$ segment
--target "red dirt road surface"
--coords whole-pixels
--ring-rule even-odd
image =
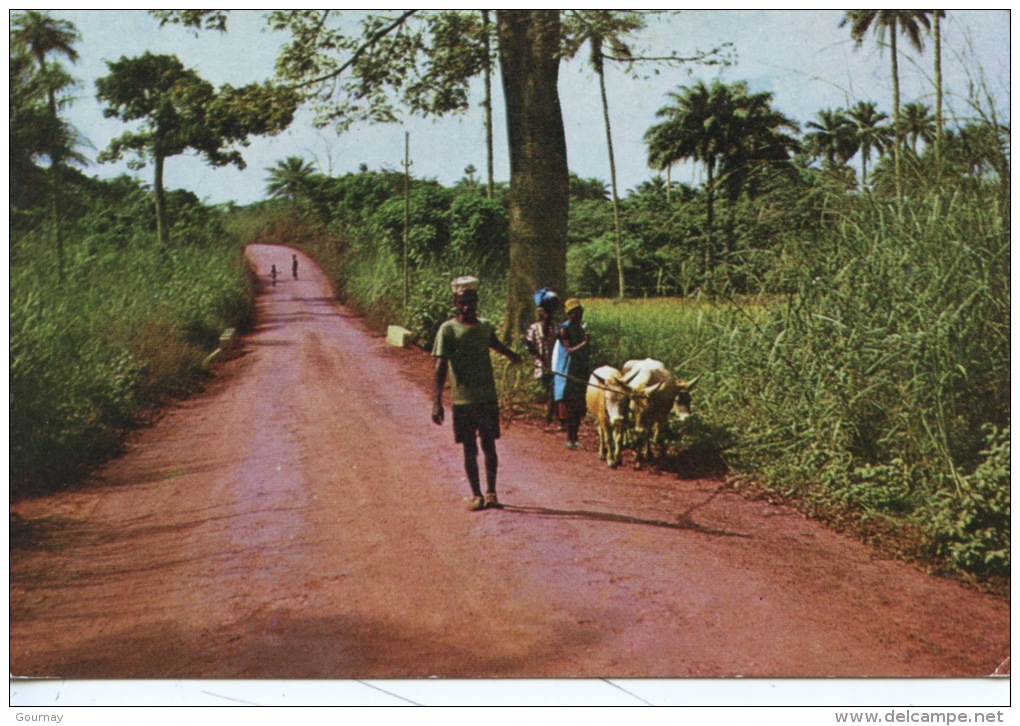
[[[265,281],[271,263],[283,273],[276,286],[261,285],[256,326],[201,394],[175,407],[134,438],[126,453],[78,489],[13,504],[12,510],[10,670],[13,675],[76,678],[273,678],[863,676],[985,676],[1009,656],[1009,602],[874,555],[866,546],[775,505],[743,499],[716,480],[606,468],[592,451],[564,451],[561,436],[507,421],[499,444],[502,509],[468,513],[461,456],[448,421],[440,428],[430,421],[431,357],[419,350],[390,348],[333,299],[327,279],[300,253],[300,281],[289,277],[291,249],[255,244],[248,255]]]

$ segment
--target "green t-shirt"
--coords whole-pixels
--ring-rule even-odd
[[[454,405],[492,402],[498,400],[489,349],[494,333],[493,325],[483,318],[479,318],[474,325],[465,325],[452,318],[441,325],[435,340],[432,356],[448,359],[449,363],[452,399]]]

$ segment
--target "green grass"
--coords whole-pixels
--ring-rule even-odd
[[[215,248],[179,247],[165,254],[150,246],[127,247],[115,255],[96,256],[73,263],[62,283],[47,265],[51,257],[41,244],[11,269],[10,324],[11,497],[30,495],[62,485],[116,449],[143,409],[190,390],[202,374],[202,362],[226,326],[245,327],[250,313],[250,281],[238,249],[226,242]],[[22,252],[38,243],[21,239]]]
[[[725,302],[676,298],[652,298],[636,300],[584,299],[586,324],[592,336],[592,361],[594,365],[608,364],[620,368],[626,360],[636,358],[652,358],[660,360],[682,377],[691,378],[700,374],[710,374],[721,366],[721,359],[735,335],[753,325],[767,308],[770,301],[759,297],[746,297]]]

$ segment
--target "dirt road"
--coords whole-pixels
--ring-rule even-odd
[[[12,504],[10,667],[12,674],[77,678],[245,678],[833,676],[974,676],[991,674],[1009,653],[1009,603],[924,574],[905,564],[878,559],[866,547],[777,506],[743,500],[715,480],[607,469],[592,451],[564,451],[560,436],[530,426],[506,424],[500,443],[500,493],[507,509],[468,513],[461,458],[448,422],[439,428],[430,421],[430,357],[421,351],[389,348],[332,299],[327,279],[300,253],[300,280],[289,278],[291,249],[253,245],[249,255],[263,276],[273,262],[283,274],[275,287],[264,285],[258,299],[257,326],[202,394],[172,409],[82,489]]]

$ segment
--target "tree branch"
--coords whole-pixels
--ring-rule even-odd
[[[337,77],[357,62],[360,57],[377,42],[401,25],[411,16],[420,11],[417,10],[408,10],[395,20],[372,35],[368,40],[355,50],[350,59],[335,70],[323,76],[294,85],[294,88],[305,88]]]
[[[661,57],[647,56],[633,56],[623,57],[614,55],[610,53],[601,53],[604,58],[615,62],[626,63],[649,62],[669,62],[678,63],[701,62],[708,58],[715,56],[720,56],[726,48],[732,45],[730,42],[706,52],[702,52],[690,57],[682,57],[674,55]]]

